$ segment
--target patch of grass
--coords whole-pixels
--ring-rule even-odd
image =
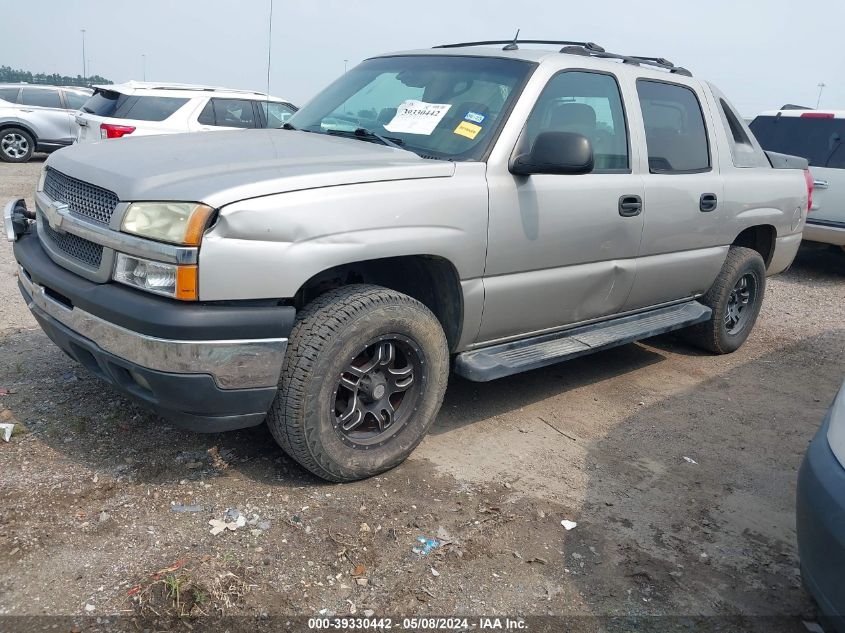
[[[128,595],[134,609],[141,617],[149,617],[181,619],[194,619],[211,614],[221,616],[243,605],[246,593],[250,590],[246,569],[210,556],[205,556],[195,563],[186,559],[151,575],[131,589]]]

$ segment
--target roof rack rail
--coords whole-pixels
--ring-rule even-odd
[[[477,46],[504,45],[502,50],[518,50],[518,44],[534,44],[561,45],[560,53],[588,56],[605,59],[616,59],[628,64],[639,65],[647,65],[667,70],[671,73],[691,77],[693,73],[682,67],[676,66],[666,58],[624,55],[608,52],[601,46],[592,42],[584,42],[549,40],[519,39],[515,38],[511,40],[490,40],[438,45],[432,48],[453,48]]]
[[[691,77],[692,73],[683,67],[677,66],[665,58],[624,55],[603,51],[599,52],[585,49],[579,51],[571,49],[578,47],[566,47],[559,52],[563,53],[585,55],[605,59],[617,59],[625,63],[636,65],[647,65],[667,70],[671,73]]]
[[[492,40],[445,44],[432,47],[435,48],[453,48],[477,46],[506,45],[502,50],[518,50],[518,44],[544,44],[568,46],[579,47],[586,50],[598,52],[604,52],[604,48],[592,42],[559,41],[555,40],[511,39],[513,40]]]

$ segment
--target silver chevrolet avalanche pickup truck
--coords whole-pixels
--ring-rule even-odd
[[[308,470],[328,480],[349,481],[377,474],[401,463],[426,435],[441,405],[450,370],[470,380],[487,381],[684,327],[691,341],[715,353],[733,352],[747,339],[761,307],[767,277],[789,267],[801,241],[809,194],[805,160],[765,152],[720,90],[665,60],[612,54],[592,43],[515,41],[470,43],[385,55],[366,60],[322,91],[280,129],[132,138],[75,146],[51,155],[37,185],[35,210],[15,199],[6,206],[6,227],[19,267],[19,289],[42,328],[58,346],[100,378],[174,422],[212,432],[267,423],[281,447]],[[554,50],[525,50],[525,44],[555,44]]]

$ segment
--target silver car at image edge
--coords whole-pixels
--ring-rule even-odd
[[[809,447],[799,472],[797,503],[797,536],[802,575],[805,586],[818,603],[821,614],[837,633],[845,633],[845,383],[841,389]]]
[[[681,328],[689,341],[714,353],[732,353],[748,339],[762,305],[767,277],[789,267],[800,245],[809,196],[806,159],[765,152],[720,90],[665,60],[612,54],[592,43],[558,42],[558,50],[523,49],[517,41],[498,48],[468,43],[373,57],[341,76],[288,120],[283,129],[146,137],[74,146],[49,158],[37,186],[35,210],[14,199],[5,209],[24,299],[49,338],[93,373],[173,421],[199,430],[218,431],[267,423],[278,444],[305,468],[325,479],[350,482],[399,465],[424,438],[441,406],[450,371],[474,381],[492,380]]]

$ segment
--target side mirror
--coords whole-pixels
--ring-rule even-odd
[[[591,141],[583,135],[569,132],[548,131],[538,134],[529,153],[519,155],[512,160],[510,167],[511,173],[519,175],[544,174],[583,174],[591,172],[594,166],[594,159]]]

